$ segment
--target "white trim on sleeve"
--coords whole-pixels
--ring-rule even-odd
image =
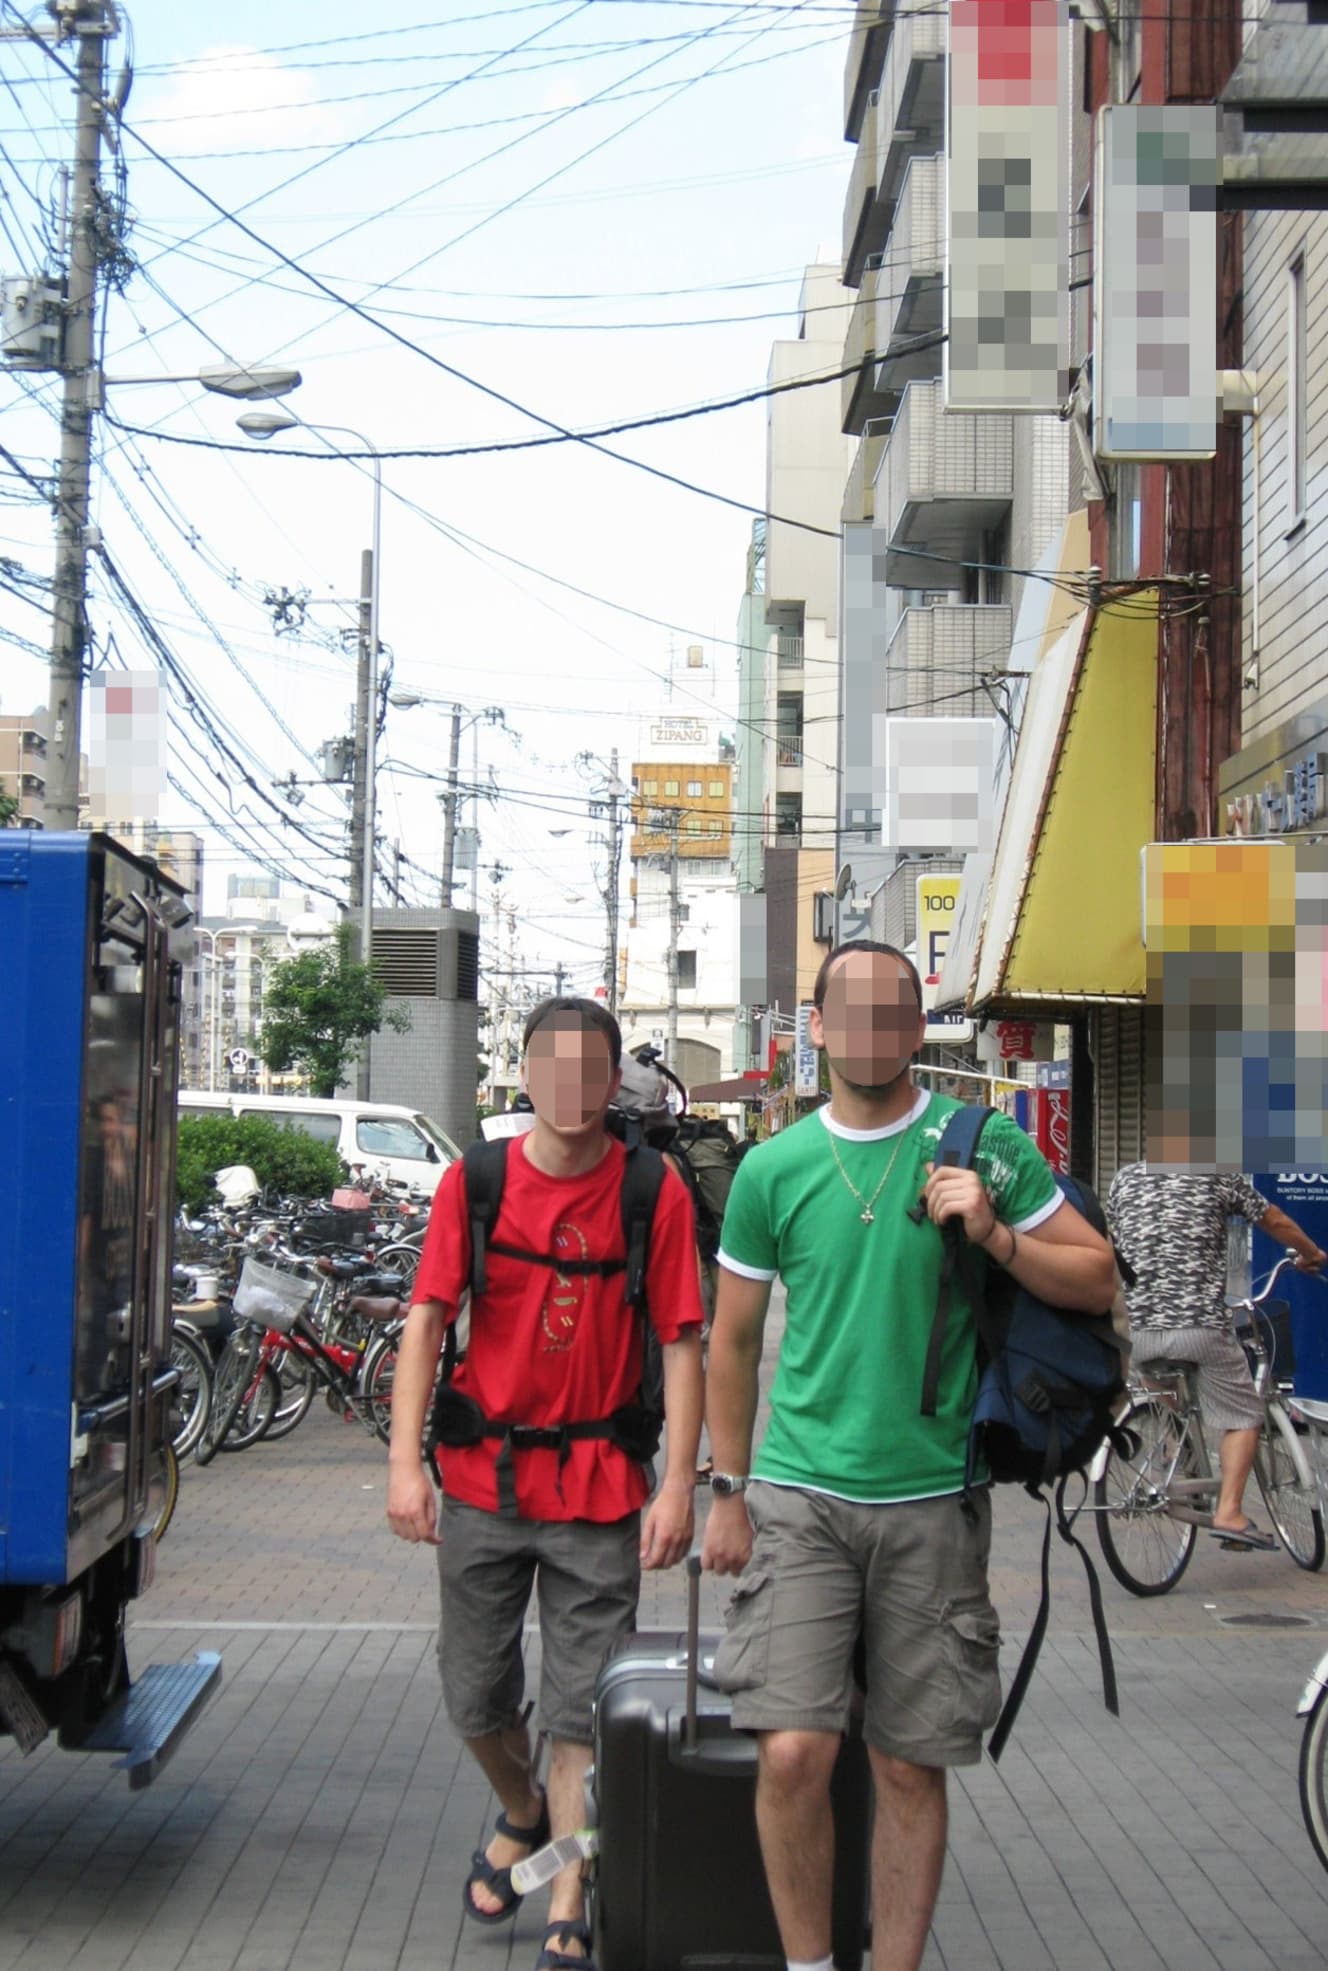
[[[751,1266],[735,1259],[725,1252],[721,1247],[717,1255],[718,1264],[739,1277],[760,1282],[773,1282],[777,1277],[777,1269],[764,1269]]]
[[[1015,1233],[1027,1232],[1048,1221],[1068,1202],[1058,1186],[1054,1195],[1044,1205],[1020,1220],[1011,1223],[1008,1228]]]

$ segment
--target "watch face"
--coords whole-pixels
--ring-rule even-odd
[[[736,1485],[731,1477],[721,1474],[712,1478],[712,1489],[718,1496],[730,1496],[742,1490],[741,1485]]]

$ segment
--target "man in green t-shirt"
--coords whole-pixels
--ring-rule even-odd
[[[999,1714],[998,1627],[987,1584],[991,1502],[985,1490],[963,1497],[965,1456],[976,1392],[976,1336],[970,1309],[958,1303],[948,1326],[935,1416],[921,1415],[923,1372],[944,1245],[939,1227],[955,1218],[984,1259],[1056,1304],[1102,1314],[1115,1290],[1111,1250],[1064,1198],[1037,1148],[1008,1117],[988,1122],[973,1171],[933,1165],[938,1141],[956,1102],[919,1091],[910,1072],[926,1033],[920,979],[906,957],[888,945],[856,941],[830,953],[815,983],[811,1034],[830,1062],[830,1104],[751,1151],[738,1170],[725,1215],[706,1395],[715,1498],[705,1532],[704,1565],[739,1575],[714,1675],[733,1695],[734,1726],[759,1735],[758,1822],[770,1890],[790,1971],[829,1971],[834,1830],[828,1784],[851,1705],[855,1646],[865,1644],[867,1738],[878,1801],[873,1852],[873,1964],[881,1971],[917,1971],[941,1879],[947,1829],[946,1768],[980,1759],[982,1734]],[[770,1422],[754,1464],[751,1458],[765,1317],[774,1278],[786,1286],[786,1324],[770,1398]]]

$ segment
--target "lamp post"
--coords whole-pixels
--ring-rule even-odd
[[[106,378],[95,363],[93,319],[96,273],[93,221],[87,215],[96,210],[90,179],[86,201],[77,199],[75,260],[66,297],[67,332],[55,540],[56,577],[52,598],[48,693],[48,742],[45,799],[45,826],[69,831],[78,828],[83,691],[87,634],[86,609],[91,497],[93,415],[101,409],[104,387],[184,382],[233,398],[271,398],[286,395],[301,384],[298,370],[236,364],[208,365],[187,376]],[[85,50],[96,49],[97,67],[81,92],[95,124],[100,115],[100,41],[91,36],[81,44]]]
[[[380,645],[382,454],[363,434],[350,427],[309,422],[285,412],[256,411],[240,416],[238,426],[247,436],[264,442],[276,435],[297,429],[352,438],[373,460],[372,542],[369,559],[367,591],[368,619],[363,681],[367,688],[358,693],[362,718],[358,719],[357,748],[363,761],[360,797],[353,820],[353,835],[358,828],[359,842],[352,842],[352,857],[358,868],[360,895],[360,958],[367,965],[372,954],[375,823],[376,723]],[[357,1094],[361,1100],[369,1098],[370,1042],[366,1039],[357,1068]]]

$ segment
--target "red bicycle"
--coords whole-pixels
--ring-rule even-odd
[[[319,1334],[311,1316],[322,1282],[304,1261],[249,1255],[233,1303],[238,1322],[216,1365],[212,1408],[195,1453],[197,1464],[207,1465],[220,1450],[241,1450],[259,1441],[288,1435],[307,1413],[318,1387],[323,1389],[330,1409],[348,1422],[357,1421],[386,1444],[390,1437],[390,1404],[398,1341],[406,1311],[393,1277],[365,1276],[355,1283],[363,1289],[350,1304],[372,1340],[330,1339]]]

